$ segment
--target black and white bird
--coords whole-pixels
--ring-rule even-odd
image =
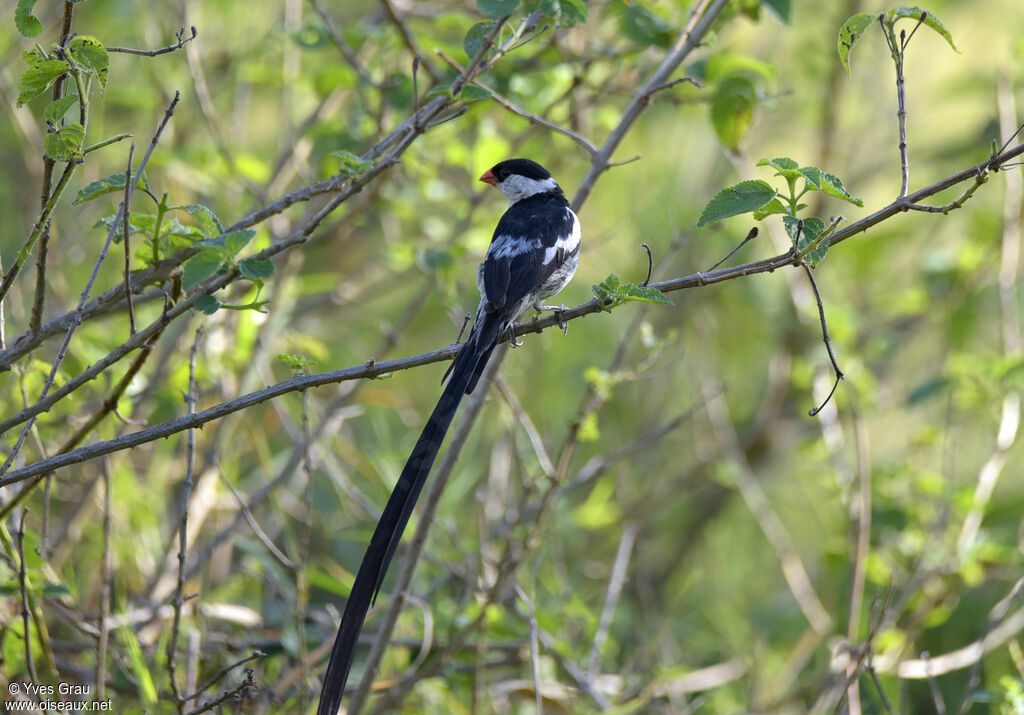
[[[558,293],[568,284],[577,268],[581,234],[580,223],[557,183],[543,167],[529,159],[510,159],[497,164],[482,175],[479,180],[496,187],[508,200],[510,206],[498,222],[485,258],[477,273],[477,285],[481,295],[472,331],[445,375],[448,381],[401,474],[377,524],[348,599],[323,682],[317,715],[335,715],[340,705],[358,637],[366,615],[381,587],[383,579],[463,395],[473,391],[496,345],[507,337],[515,343],[514,322],[526,309],[563,311],[565,306],[548,306],[542,302]]]

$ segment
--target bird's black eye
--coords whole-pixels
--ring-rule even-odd
[[[501,167],[494,172],[500,181],[506,180],[511,174],[510,170],[506,167]]]

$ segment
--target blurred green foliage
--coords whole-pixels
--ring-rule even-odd
[[[704,85],[680,84],[655,94],[579,212],[584,229],[581,268],[558,302],[585,303],[595,287],[630,304],[527,338],[508,360],[451,478],[380,677],[392,684],[369,704],[381,712],[533,712],[537,669],[545,712],[690,712],[935,712],[935,696],[964,713],[1022,712],[1022,456],[1017,428],[1024,377],[1020,316],[1021,169],[999,173],[949,215],[907,212],[812,256],[832,342],[846,379],[818,417],[806,416],[833,385],[815,303],[801,271],[788,268],[669,295],[674,306],[635,302],[652,247],[656,281],[708,270],[758,224],[762,231],[731,264],[812,248],[833,215],[854,222],[897,198],[900,172],[892,56],[874,21],[884,4],[736,0],[681,70]],[[50,95],[67,62],[55,56],[64,4],[11,2],[0,38],[0,94],[10,109],[0,121],[0,254],[8,271],[40,216],[45,154],[57,161],[52,184],[78,158],[50,225],[42,326],[74,309],[123,196],[129,139],[86,150],[125,133],[135,137],[134,172],[175,91],[182,96],[132,201],[129,260],[134,271],[179,256],[182,270],[135,299],[136,325],[149,326],[190,287],[230,270],[242,276],[163,329],[111,413],[88,430],[86,445],[186,415],[193,341],[199,411],[295,376],[423,353],[451,344],[476,303],[475,273],[504,203],[475,179],[498,160],[520,155],[541,161],[572,197],[592,162],[581,143],[508,111],[492,93],[601,146],[690,17],[687,3],[556,0],[404,3],[205,0],[145,5],[119,0],[73,2],[74,59],[90,109],[84,122],[77,94]],[[242,684],[244,667],[255,671],[243,712],[311,712],[341,604],[380,510],[438,393],[444,363],[293,393],[234,412],[195,431],[183,615],[172,656],[181,694],[220,678],[182,713]],[[22,604],[28,600],[36,683],[95,682],[99,625],[107,601],[106,692],[117,712],[175,712],[169,664],[183,481],[189,471],[186,432],[60,470],[11,510],[19,485],[0,487],[0,681],[29,682]],[[911,192],[984,160],[1019,124],[1024,40],[1017,0],[933,1],[923,30],[914,34],[905,59]],[[544,14],[528,40],[451,100],[466,112],[432,128],[302,242],[270,261],[253,255],[299,231],[330,194],[296,204],[241,232],[223,230],[282,196],[333,176],[352,181],[374,168],[365,152],[429,99],[444,94],[498,17],[514,14],[502,37],[532,11]],[[18,456],[18,466],[53,454],[104,405],[138,350],[41,415]],[[78,327],[53,385],[58,389],[131,336],[124,303]],[[0,372],[0,420],[38,400],[67,326]],[[5,346],[32,332],[38,242],[3,302]],[[124,243],[116,243],[99,272],[94,296],[123,281]],[[794,596],[797,563],[829,623],[810,626],[807,593]],[[191,25],[198,37],[153,58],[97,49],[167,47]],[[485,598],[499,568],[512,558],[518,588]],[[757,188],[757,201],[729,206],[725,187]],[[888,18],[910,33],[916,21],[907,7]],[[985,638],[986,656],[950,663]],[[937,206],[960,197],[963,184],[934,197]],[[608,599],[617,562],[623,581],[618,598]],[[262,655],[223,675],[221,669],[259,650]],[[939,675],[920,677],[924,651]],[[21,424],[5,433],[5,452],[15,444]],[[847,690],[847,665],[863,667]],[[428,621],[432,652],[420,651]]]

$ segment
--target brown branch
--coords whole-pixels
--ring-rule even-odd
[[[186,44],[196,38],[198,34],[196,26],[191,26],[191,37],[185,37],[185,28],[183,25],[175,34],[177,40],[174,44],[154,50],[144,50],[122,47],[106,47],[108,52],[122,53],[141,56],[153,57],[170,53],[182,48]]]
[[[176,653],[181,621],[182,607],[186,599],[184,595],[185,581],[185,568],[188,546],[188,510],[192,492],[195,463],[195,432],[191,429],[186,432],[186,471],[182,486],[181,504],[178,527],[179,546],[177,558],[178,563],[176,587],[172,599],[173,617],[170,637],[166,646],[167,670],[175,704],[180,714],[184,713],[186,701],[180,688],[177,677]],[[189,356],[189,390],[185,398],[189,415],[194,414],[197,399],[196,390],[196,359],[200,342],[205,328],[201,324],[196,330]]]
[[[123,236],[124,258],[124,290],[130,329],[130,335],[134,335],[136,328],[134,309],[132,297],[131,276],[130,223],[130,212],[132,161],[135,148],[134,142],[132,142],[129,152],[126,170],[126,176],[123,203]]]

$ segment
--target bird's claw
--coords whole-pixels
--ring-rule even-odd
[[[508,339],[511,348],[515,348],[523,345],[523,341],[517,339],[515,331],[517,324],[515,323],[510,323],[507,329]]]
[[[567,336],[568,330],[568,323],[565,319],[563,313],[569,309],[567,305],[561,305],[549,306],[537,303],[534,307],[538,312],[550,311],[554,313],[559,328],[563,330],[563,334]]]

